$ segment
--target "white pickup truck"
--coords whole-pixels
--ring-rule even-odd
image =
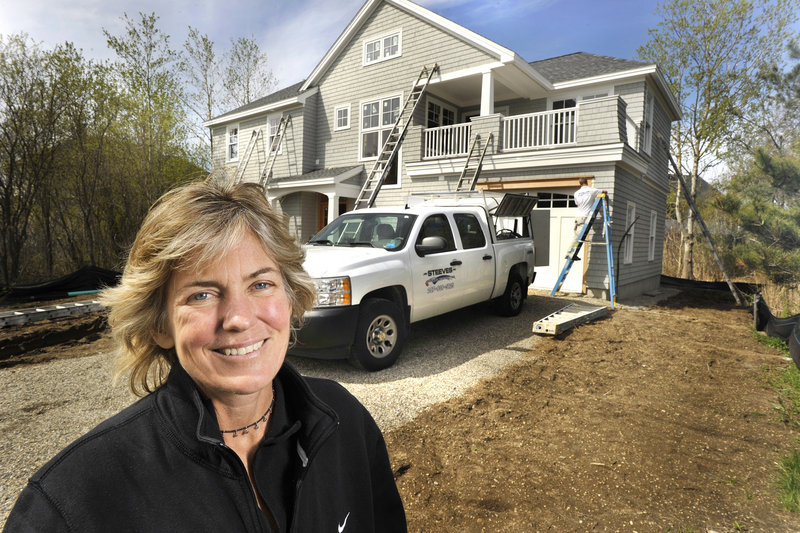
[[[527,296],[527,288],[534,278],[534,249],[530,216],[537,197],[511,194],[490,197],[485,193],[461,193],[409,201],[407,206],[360,209],[343,214],[310,239],[306,246],[305,267],[316,283],[318,294],[314,309],[307,314],[294,346],[288,352],[294,355],[321,358],[349,358],[351,362],[368,370],[378,370],[392,366],[401,352],[411,323],[481,302],[492,301],[500,315],[512,316],[519,313]]]

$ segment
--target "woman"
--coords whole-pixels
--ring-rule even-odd
[[[271,210],[261,188],[255,184],[223,185],[192,183],[167,193],[149,212],[131,249],[120,285],[104,292],[113,336],[119,341],[124,370],[129,372],[132,391],[146,396],[69,446],[32,477],[8,518],[5,531],[303,531],[406,531],[405,515],[393,477],[382,435],[366,409],[340,385],[327,380],[303,378],[284,361],[294,327],[313,303],[315,288],[302,267],[304,253],[287,231],[286,222]]]

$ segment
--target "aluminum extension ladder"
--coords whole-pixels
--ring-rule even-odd
[[[602,213],[604,228],[603,234],[608,268],[609,286],[609,298],[611,302],[611,307],[614,308],[616,304],[616,295],[615,278],[610,220],[607,195],[604,193],[599,193],[596,198],[590,214],[567,255],[567,260],[550,295],[554,297],[562,285],[576,259],[583,243],[591,243],[587,237],[595,219],[599,213]]]
[[[423,67],[395,121],[393,128],[389,132],[376,161],[355,201],[354,209],[372,207],[395,158],[407,130],[412,120],[414,112],[432,77],[440,69],[437,63],[431,69]]]
[[[473,154],[477,145],[480,140],[480,135],[476,135],[472,143],[463,168],[456,186],[456,191],[474,191],[488,147],[494,137],[490,132],[481,151],[477,162],[474,166],[470,166],[470,162],[473,158]]]
[[[281,117],[278,127],[272,142],[267,148],[267,159],[260,176],[260,184],[266,188],[269,182],[274,164],[281,147],[283,137],[286,130],[291,122],[291,115],[288,115]]]

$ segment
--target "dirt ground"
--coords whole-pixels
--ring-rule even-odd
[[[765,367],[792,364],[754,339],[749,310],[732,307],[730,294],[698,292],[679,295],[647,311],[618,309],[608,318],[579,326],[556,338],[545,338],[530,355],[530,360],[474,388],[471,393],[424,412],[415,422],[386,435],[412,531],[607,531],[670,532],[740,531],[779,532],[800,531],[800,516],[781,511],[774,482],[777,458],[796,445],[797,432],[783,425],[774,410],[775,393],[764,386]]]
[[[472,389],[468,394],[425,411],[413,422],[385,435],[412,531],[474,532],[489,531],[783,532],[800,531],[800,516],[781,511],[774,482],[778,457],[797,445],[798,431],[781,423],[773,404],[777,395],[765,385],[765,369],[792,363],[754,340],[750,310],[733,307],[729,293],[685,292],[651,308],[618,308],[607,318],[579,326],[558,337],[543,337],[525,362]],[[84,342],[110,343],[93,320],[70,320],[70,327],[85,328],[84,338],[41,349],[34,348],[43,328],[18,328],[27,338],[0,329],[0,366],[34,362],[85,353]],[[16,345],[27,346],[23,354],[11,354]]]

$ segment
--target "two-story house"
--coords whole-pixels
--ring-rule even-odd
[[[657,65],[580,52],[529,63],[514,52],[408,0],[368,0],[306,79],[204,123],[211,129],[215,171],[226,171],[232,178],[262,182],[273,205],[289,217],[292,229],[303,242],[342,212],[352,209],[387,139],[414,87],[424,88],[413,113],[408,112],[408,127],[374,205],[405,204],[410,193],[455,190],[463,169],[484,153],[476,189],[534,193],[540,198],[535,209],[536,287],[552,289],[573,239],[574,194],[580,177],[590,177],[590,185],[610,192],[613,249],[617,251],[617,294],[624,298],[659,286],[668,184],[667,155],[671,122],[679,118],[680,110]],[[607,296],[608,270],[604,247],[585,246],[582,261],[572,269],[561,290]]]

